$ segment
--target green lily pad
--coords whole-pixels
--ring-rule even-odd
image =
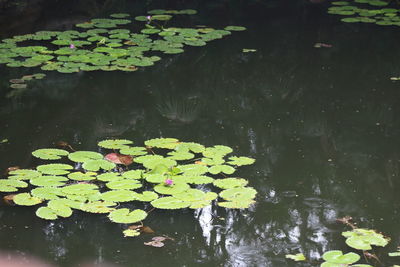
[[[136,199],[136,193],[129,190],[111,190],[113,191],[109,191],[102,193],[101,199],[112,202],[127,202],[132,201]]]
[[[123,18],[130,17],[130,15],[126,13],[114,13],[116,14],[111,14],[110,17],[115,18]]]
[[[250,165],[254,163],[255,161],[254,159],[247,157],[240,157],[232,156],[234,157],[229,157],[230,162],[229,160],[228,164],[232,165],[241,166],[246,165]]]
[[[155,191],[160,194],[164,194],[171,195],[179,193],[185,191],[191,187],[188,184],[184,183],[174,183],[173,185],[169,185],[161,184],[154,186],[154,191]]]
[[[300,253],[296,254],[289,254],[285,255],[285,258],[291,259],[295,261],[305,261],[306,259],[306,258],[303,253]]]
[[[209,168],[209,172],[212,174],[218,174],[222,172],[222,173],[229,174],[233,174],[235,172],[235,168],[232,167],[228,165],[214,165]]]
[[[84,162],[82,166],[85,170],[90,171],[98,171],[101,169],[108,171],[116,167],[116,164],[106,160],[102,159],[97,159],[99,160],[92,160]]]
[[[347,231],[342,233],[343,236],[346,237],[346,244],[353,248],[361,250],[370,250],[372,249],[372,245],[376,246],[380,246],[383,247],[387,245],[390,239],[391,238],[387,238],[381,234],[373,230],[360,228],[356,228],[351,231]]]
[[[28,184],[26,182],[14,179],[0,179],[0,192],[14,192],[18,191],[18,188],[24,188],[28,187]]]
[[[113,202],[101,201],[93,201],[95,202],[84,203],[80,205],[80,209],[83,211],[91,213],[109,213],[115,210],[116,209],[112,207],[116,205],[117,204]]]
[[[39,204],[42,202],[42,199],[35,197],[32,196],[28,193],[19,193],[21,194],[16,194],[13,198],[13,202],[18,205],[27,206],[31,206]]]
[[[125,178],[123,177],[122,177],[120,173],[116,172],[106,172],[108,173],[104,173],[97,176],[97,180],[102,181],[107,181],[105,182],[120,180]]]
[[[251,205],[255,203],[255,201],[246,199],[244,200],[239,200],[235,199],[235,200],[223,202],[217,202],[218,206],[227,208],[232,209],[246,209],[250,207]]]
[[[54,160],[61,159],[62,156],[66,156],[70,153],[69,152],[61,149],[55,149],[52,148],[48,149],[39,149],[32,152],[32,155],[38,158],[46,160]]]
[[[55,200],[50,200],[47,205],[48,205],[48,207],[54,211],[55,211],[56,215],[66,218],[66,217],[70,217],[72,214],[72,209],[67,205],[66,205],[65,201],[64,201],[60,199],[53,199]]]
[[[142,187],[142,184],[137,180],[126,179],[122,180],[113,181],[106,183],[106,186],[111,189],[114,190],[131,190],[136,189]]]
[[[206,148],[205,151],[203,153],[204,157],[213,158],[218,157],[216,158],[221,158],[230,153],[233,151],[230,147],[221,145],[215,145],[217,146]]]
[[[206,148],[202,145],[197,143],[191,142],[181,142],[176,146],[173,148],[177,151],[187,152],[190,151],[194,153],[202,153],[205,149]]]
[[[135,193],[135,200],[145,202],[149,202],[154,200],[158,198],[158,194],[154,192],[150,191],[143,191],[141,194],[137,193]]]
[[[201,175],[197,176],[191,175],[178,175],[180,176],[175,176],[174,175],[173,180],[177,182],[181,182],[191,184],[195,184],[199,185],[202,184],[206,184],[213,183],[214,179],[208,176]]]
[[[226,178],[224,179],[218,179],[213,181],[214,186],[224,189],[228,189],[238,187],[243,187],[247,185],[248,183],[248,181],[244,179],[240,178]]]
[[[145,145],[148,147],[152,148],[152,147],[169,149],[173,149],[179,144],[179,140],[174,138],[154,138],[156,139],[152,139],[145,141]]]
[[[183,173],[183,175],[188,176],[199,176],[204,174],[208,172],[208,167],[198,164],[187,164],[185,165],[180,165],[179,168]]]
[[[153,207],[161,209],[178,209],[190,207],[191,203],[186,201],[180,200],[174,197],[168,196],[170,197],[165,197],[154,200],[151,203]]]
[[[77,152],[70,153],[68,156],[68,157],[71,161],[78,162],[82,163],[87,161],[94,160],[103,159],[103,155],[99,153],[90,151],[75,151]]]
[[[228,26],[224,28],[226,31],[242,31],[246,30],[246,28],[242,26]]]
[[[42,174],[53,175],[62,175],[70,173],[70,170],[74,169],[72,168],[74,167],[68,164],[62,164],[56,163],[54,164],[46,164],[37,166],[36,170],[42,173]]]
[[[173,151],[168,153],[169,159],[178,160],[187,160],[191,159],[195,157],[195,155],[189,152],[179,151]]]
[[[93,184],[85,184],[81,183],[83,184],[75,184],[66,186],[62,188],[61,187],[61,192],[65,194],[78,195],[83,195],[85,196],[97,193],[98,191],[98,186]]]
[[[87,173],[79,172],[74,172],[69,174],[68,173],[68,178],[72,180],[83,181],[87,181],[96,179],[97,172],[85,172]]]
[[[9,172],[10,177],[9,175],[8,179],[23,180],[28,180],[42,176],[41,175],[41,173],[35,170],[25,169],[17,169],[19,170],[14,170]]]
[[[45,200],[47,200],[58,199],[60,195],[62,195],[61,191],[57,190],[57,188],[51,187],[38,187],[31,190],[31,192],[32,196]]]
[[[60,176],[52,176],[44,175],[46,176],[41,176],[36,178],[30,179],[30,182],[32,185],[46,187],[57,187],[65,185],[68,180],[66,177]]]
[[[140,231],[131,229],[127,229],[123,231],[124,237],[135,237],[140,235]]]
[[[122,175],[124,178],[131,179],[142,179],[143,177],[144,171],[142,170],[132,170],[122,173]]]
[[[147,151],[145,147],[125,147],[127,148],[120,149],[119,153],[122,154],[126,155],[137,156],[146,155],[147,153]]]
[[[143,220],[147,217],[147,213],[145,211],[138,209],[131,211],[130,210],[126,208],[121,208],[123,209],[117,209],[111,212],[108,217],[109,217],[111,221],[118,223],[126,223],[124,224],[135,223]]]
[[[48,207],[41,207],[36,211],[36,215],[40,218],[47,220],[56,220],[58,217],[55,211]]]
[[[133,144],[133,142],[129,140],[121,139],[112,139],[108,140],[99,141],[98,146],[109,149],[119,149],[128,148],[128,144],[129,145]]]
[[[230,201],[235,201],[235,200],[239,201],[243,200],[243,201],[247,200],[251,200],[255,197],[257,193],[256,190],[250,187],[242,187],[238,188],[233,188],[224,190],[219,193],[219,196],[224,199]]]
[[[351,253],[343,254],[342,251],[337,250],[333,250],[331,251],[325,252],[322,257],[326,262],[334,264],[338,264],[349,265],[354,263],[360,260],[360,256],[358,254],[350,252]]]

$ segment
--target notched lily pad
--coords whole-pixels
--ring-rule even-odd
[[[108,217],[109,217],[111,221],[118,223],[125,223],[123,224],[135,223],[143,220],[147,217],[147,213],[145,211],[138,209],[131,211],[130,210],[126,208],[121,208],[123,209],[117,209],[111,212]]]
[[[66,156],[70,153],[68,151],[60,149],[49,148],[47,149],[39,149],[32,152],[32,155],[38,158],[46,160],[56,160],[60,159],[64,156]]]

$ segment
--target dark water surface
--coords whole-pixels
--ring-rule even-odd
[[[147,67],[133,73],[109,72],[93,72],[70,74],[47,72],[48,76],[30,87],[28,92],[20,98],[7,99],[9,79],[37,72],[33,69],[0,67],[0,139],[8,138],[10,142],[0,145],[0,170],[16,165],[26,168],[34,167],[36,163],[29,153],[37,148],[52,147],[55,142],[62,140],[81,150],[94,150],[98,141],[108,137],[127,138],[139,144],[148,139],[159,137],[174,137],[207,145],[221,144],[233,147],[238,154],[256,158],[256,164],[239,169],[238,176],[250,179],[249,185],[258,190],[257,203],[249,210],[227,210],[214,206],[196,211],[153,211],[144,222],[156,231],[175,238],[161,249],[143,246],[151,237],[143,235],[135,239],[122,238],[122,225],[111,223],[106,216],[76,213],[71,218],[52,222],[43,221],[34,215],[35,208],[0,206],[0,250],[32,255],[59,266],[78,266],[84,262],[109,263],[124,266],[317,266],[320,264],[296,263],[285,259],[285,254],[302,252],[315,261],[326,251],[333,249],[349,250],[340,234],[347,227],[335,223],[336,218],[351,215],[362,227],[378,229],[393,239],[386,249],[377,250],[385,266],[394,265],[395,259],[384,256],[400,245],[399,183],[400,167],[400,92],[399,83],[390,81],[390,77],[400,75],[399,28],[341,23],[338,17],[326,15],[326,5],[295,1],[230,1],[161,1],[121,1],[102,7],[103,2],[79,1],[40,1],[30,8],[10,7],[0,16],[2,38],[43,29],[64,29],[89,17],[101,17],[114,12],[125,12],[140,16],[145,9],[162,8],[193,8],[199,10],[199,14],[186,22],[190,25],[204,24],[209,26],[244,25],[248,30],[214,41],[203,47],[188,48],[183,54],[165,57],[153,67]],[[332,48],[317,49],[312,46],[318,42],[333,44]],[[257,53],[242,53],[243,48],[257,48]]]

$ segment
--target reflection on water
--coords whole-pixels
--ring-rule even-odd
[[[210,25],[229,24],[246,25],[250,30],[204,47],[189,48],[184,54],[164,58],[155,66],[132,73],[85,73],[66,75],[54,73],[32,86],[26,94],[17,99],[6,99],[8,79],[31,73],[31,70],[0,68],[0,120],[3,126],[0,139],[7,138],[11,141],[0,146],[2,169],[15,165],[35,167],[29,152],[37,148],[51,146],[62,139],[77,149],[93,149],[97,141],[110,137],[120,137],[135,140],[137,144],[147,139],[162,136],[197,142],[209,145],[222,144],[232,146],[238,154],[256,157],[256,165],[239,169],[237,176],[249,178],[249,185],[258,189],[257,203],[249,210],[227,210],[214,206],[195,211],[154,211],[145,222],[160,235],[165,234],[176,239],[161,249],[142,246],[150,237],[144,236],[133,239],[122,238],[122,226],[111,224],[103,215],[85,215],[78,213],[71,218],[52,223],[35,218],[32,208],[0,207],[0,249],[24,251],[60,266],[74,266],[86,262],[108,266],[107,262],[122,266],[156,266],[161,262],[167,266],[300,266],[285,259],[284,254],[301,252],[314,261],[326,251],[332,249],[348,250],[340,234],[344,227],[335,223],[337,217],[351,215],[363,227],[375,228],[392,237],[391,245],[383,254],[399,245],[397,223],[400,219],[399,208],[399,136],[400,132],[398,83],[390,82],[389,76],[398,76],[396,29],[371,27],[367,25],[344,25],[325,15],[321,5],[301,5],[279,10],[277,0],[271,6],[255,1],[212,4],[206,1],[198,9],[210,9],[195,19],[198,25],[212,19]],[[104,10],[123,11],[126,0],[120,7],[112,5],[113,1],[95,1],[100,6],[92,11],[101,14]],[[334,46],[328,49],[314,49],[313,44],[320,41],[328,42]],[[256,53],[242,54],[242,48],[256,48]],[[386,266],[395,263],[384,258]],[[214,19],[209,14],[221,14]]]

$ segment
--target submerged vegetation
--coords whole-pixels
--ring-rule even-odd
[[[332,6],[328,10],[329,15],[330,14],[346,16],[340,20],[349,23],[359,22],[368,23],[372,23],[383,26],[388,26],[392,25],[396,26],[400,26],[400,18],[398,15],[400,10],[396,8],[388,8],[389,2],[378,0],[355,0],[353,1],[336,1],[332,2]]]
[[[137,16],[133,19],[142,25],[137,32],[131,32],[130,25],[136,26],[132,21],[129,14],[121,13],[113,14],[108,18],[93,19],[84,23],[77,24],[76,27],[85,31],[72,30],[64,31],[40,31],[35,33],[16,36],[3,40],[0,44],[0,62],[10,67],[38,67],[46,71],[57,71],[63,73],[70,73],[82,71],[93,71],[97,70],[108,71],[135,71],[140,67],[150,66],[161,59],[161,54],[176,54],[184,52],[184,46],[204,46],[208,42],[231,34],[231,31],[242,31],[246,28],[239,26],[228,26],[223,29],[217,29],[201,26],[194,28],[183,28],[168,26],[166,25],[173,19],[173,15],[192,15],[198,13],[193,9],[179,10],[164,10],[158,9],[149,11],[147,15]]]
[[[233,174],[239,166],[254,164],[254,159],[247,157],[227,156],[234,151],[230,147],[219,145],[208,147],[192,142],[182,142],[173,138],[159,138],[146,141],[144,146],[133,146],[133,141],[120,139],[105,140],[98,143],[101,150],[108,151],[106,155],[92,151],[76,151],[72,152],[62,149],[49,148],[32,151],[33,156],[45,161],[62,161],[57,163],[41,164],[34,169],[19,169],[10,171],[7,179],[0,179],[0,192],[9,192],[26,191],[6,196],[5,199],[18,205],[27,206],[42,205],[35,211],[38,217],[48,220],[69,217],[76,210],[92,213],[107,213],[110,220],[117,223],[127,224],[142,221],[147,217],[146,207],[161,209],[198,209],[210,205],[216,198],[219,206],[227,208],[247,208],[255,202],[256,190],[251,187],[247,187],[248,181],[242,178],[225,176]],[[135,235],[130,231],[126,231],[125,236]],[[132,205],[124,206],[129,203],[134,203],[135,210]]]

